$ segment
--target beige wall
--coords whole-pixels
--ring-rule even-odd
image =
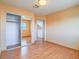
[[[35,40],[35,29],[34,31],[35,27],[34,29],[35,25],[35,17],[34,13],[33,13],[29,11],[18,8],[13,7],[3,4],[0,3],[0,42],[1,48],[0,46],[1,50],[6,50],[6,13],[10,13],[19,15],[24,16],[26,16],[26,19],[30,20],[31,19],[28,17],[32,17],[32,18],[31,26],[32,24],[31,28],[32,40],[33,43]]]
[[[69,9],[68,9],[58,12],[55,13],[50,15],[46,16],[46,31],[47,29],[46,33],[47,41],[48,41],[62,45],[67,47],[79,50],[79,6],[75,6],[77,7],[73,7]]]

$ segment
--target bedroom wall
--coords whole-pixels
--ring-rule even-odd
[[[78,50],[79,50],[79,6],[75,6],[77,7],[73,7],[62,11],[57,12],[53,14],[47,15],[46,18],[46,35],[47,41],[49,41],[63,46],[71,48]]]

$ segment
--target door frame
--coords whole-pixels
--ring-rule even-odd
[[[42,19],[37,19],[39,20],[36,20],[36,36],[38,41],[38,30],[37,25],[37,21],[41,20],[43,20],[43,24],[44,26],[43,31],[44,29],[43,34],[43,38],[42,38],[44,42],[46,39],[46,20]]]
[[[21,23],[21,15],[15,14],[16,13],[7,12],[6,15],[7,18],[7,14],[9,14],[14,15],[19,17],[19,22],[17,22],[18,24],[18,28],[19,36],[18,35],[19,39],[19,42],[17,46],[15,48],[19,46],[21,46],[21,25],[20,27]],[[6,19],[6,23],[8,22],[12,22],[14,21],[7,21],[7,19]],[[6,44],[6,47],[8,50],[7,46]],[[14,22],[15,24],[16,22]]]

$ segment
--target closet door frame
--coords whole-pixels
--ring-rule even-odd
[[[18,34],[19,42],[19,46],[21,46],[21,25],[20,27],[21,23],[21,16],[16,14],[11,13],[6,13],[6,17],[7,17],[8,14],[12,15],[17,16],[19,17],[18,22],[14,21],[8,21],[7,18],[6,19],[6,23],[8,22],[12,23],[10,22],[15,23],[18,25],[18,32],[19,36]]]

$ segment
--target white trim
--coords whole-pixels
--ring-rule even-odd
[[[1,47],[2,49],[1,44],[1,28],[0,31],[0,55],[1,53]],[[0,18],[0,28],[1,26],[1,16]]]
[[[45,21],[45,41],[46,39],[46,19],[44,19]]]

